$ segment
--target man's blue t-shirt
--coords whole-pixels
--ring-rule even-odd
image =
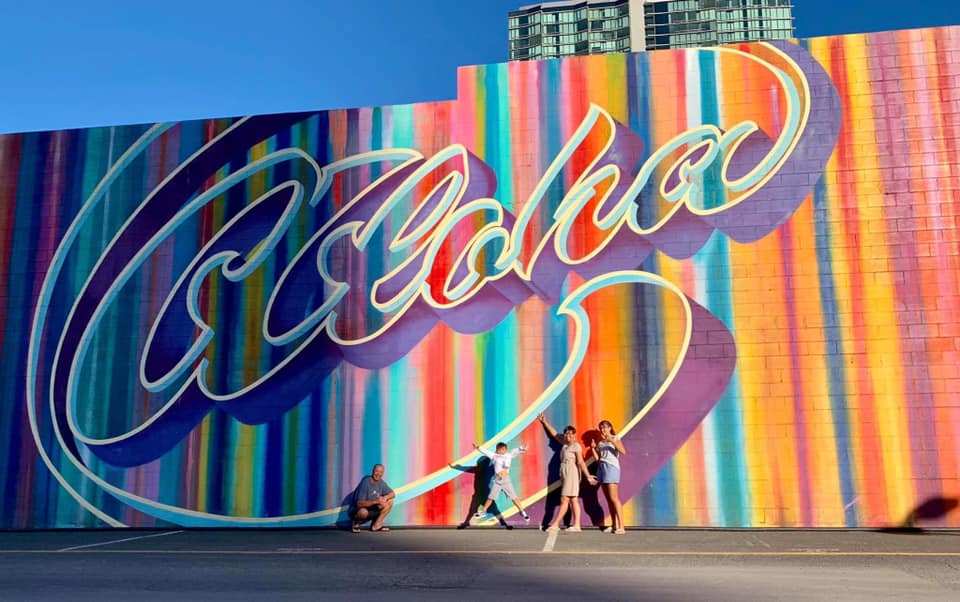
[[[351,508],[353,510],[357,509],[357,503],[360,501],[373,501],[377,499],[381,496],[387,495],[393,492],[385,480],[381,479],[378,481],[374,482],[371,476],[367,475],[361,480],[354,492]]]

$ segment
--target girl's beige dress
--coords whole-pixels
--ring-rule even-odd
[[[582,453],[582,449],[578,442],[572,444],[564,445],[561,452],[561,469],[560,469],[562,484],[561,496],[577,497],[579,493],[580,477],[577,460],[577,454]]]

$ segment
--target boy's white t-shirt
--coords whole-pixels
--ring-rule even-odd
[[[481,447],[478,447],[478,451],[492,460],[494,465],[494,475],[498,474],[504,470],[508,470],[510,467],[512,459],[518,455],[526,451],[525,447],[521,446],[503,454],[491,452]]]

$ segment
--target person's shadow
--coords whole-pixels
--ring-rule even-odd
[[[600,486],[591,486],[586,480],[581,479],[580,494],[584,511],[593,525],[603,525],[604,513],[599,501]],[[561,452],[563,445],[549,434],[544,427],[551,453],[547,468],[547,485],[560,481]],[[561,502],[561,488],[558,487],[548,492],[544,507],[544,514],[540,528],[545,529],[550,525]],[[588,450],[592,441],[599,439],[599,432],[595,430],[585,431],[580,440],[584,450]],[[572,523],[572,507],[561,520],[562,524],[568,528]],[[587,466],[592,475],[596,473],[596,464]]]
[[[551,436],[544,425],[544,431],[547,437],[551,455],[548,461],[546,475],[548,486],[561,481],[561,473],[560,469],[562,460],[561,454],[563,446],[558,440]],[[549,491],[544,501],[544,514],[541,524],[541,529],[545,529],[550,525],[561,502],[561,490],[559,486]],[[564,527],[569,527],[572,523],[572,507],[561,520]]]
[[[561,452],[563,445],[548,434],[548,443],[551,453],[550,457],[547,464],[547,473],[546,478],[548,486],[559,481],[560,479]],[[546,529],[551,523],[560,504],[561,498],[561,488],[557,487],[549,491],[544,501],[544,515],[541,522],[541,529]],[[565,517],[562,519],[565,526],[569,526],[572,520],[570,511],[568,511]]]
[[[450,464],[451,468],[467,473],[474,473],[473,494],[464,519],[456,528],[463,529],[470,527],[470,521],[477,509],[485,503],[490,492],[493,475],[493,467],[489,458],[485,456],[479,456],[475,466],[463,466],[456,464]],[[501,526],[508,526],[498,506],[495,499],[488,509],[489,513],[496,516]]]
[[[602,526],[605,518],[605,512],[601,504],[602,493],[600,485],[591,485],[586,479],[581,479],[580,496],[582,500],[584,512],[594,526]],[[592,429],[584,432],[581,438],[581,443],[586,453],[585,459],[590,473],[596,477],[599,463],[594,461],[590,450],[592,442],[599,442],[601,438],[598,430]]]
[[[960,499],[936,496],[929,498],[911,511],[905,518],[902,524],[898,526],[882,528],[878,531],[888,533],[913,534],[924,534],[927,530],[921,526],[920,522],[941,519],[960,506]]]
[[[355,490],[351,490],[351,492],[345,495],[340,502],[340,506],[344,508],[340,513],[335,524],[338,529],[352,530],[353,521],[349,516],[349,508],[353,503]],[[360,524],[368,522],[372,519],[367,519]]]

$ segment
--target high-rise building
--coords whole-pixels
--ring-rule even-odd
[[[704,46],[751,41],[789,38],[793,36],[792,0],[565,0],[524,6],[508,14],[510,60],[533,60],[565,56]]]

